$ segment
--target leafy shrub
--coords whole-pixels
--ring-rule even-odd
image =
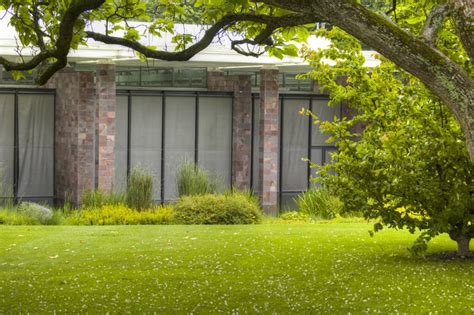
[[[329,190],[326,187],[322,186],[319,188],[312,188],[303,193],[299,195],[294,199],[301,213],[305,214],[313,218],[327,219],[331,219],[335,218],[337,214],[341,212],[343,205],[339,198],[331,194]]]
[[[176,223],[181,224],[254,224],[260,222],[262,214],[258,203],[249,200],[248,196],[243,193],[233,193],[225,195],[217,195],[209,194],[203,195],[185,196],[180,198],[175,205],[174,219]]]
[[[131,208],[138,210],[143,210],[151,208],[153,204],[153,176],[147,168],[139,167],[134,167],[131,171],[128,179],[126,195],[126,204]]]
[[[53,211],[50,209],[44,206],[35,203],[29,202],[21,202],[16,209],[17,213],[31,218],[37,221],[42,224],[47,224],[53,217]]]
[[[196,165],[192,162],[185,160],[180,166],[177,173],[177,187],[179,196],[186,196],[199,195],[212,194],[217,191],[217,185],[216,181],[211,179],[208,172],[204,169]]]
[[[71,214],[66,220],[66,224],[77,225],[142,225],[165,224],[170,224],[173,210],[171,206],[156,206],[155,208],[138,211],[131,208],[123,204],[119,204],[117,205],[104,205],[100,207],[81,210],[79,210]]]
[[[82,197],[82,206],[85,208],[92,208],[101,207],[106,204],[110,205],[114,205],[121,204],[125,203],[125,194],[118,192],[105,192],[99,189],[95,189],[93,190],[87,190],[83,192]]]

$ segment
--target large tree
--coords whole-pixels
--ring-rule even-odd
[[[0,62],[7,71],[23,71],[40,67],[36,83],[43,84],[56,72],[66,66],[69,52],[90,39],[108,44],[118,44],[133,49],[145,57],[166,60],[188,60],[206,47],[225,30],[243,34],[242,38],[232,39],[232,48],[240,53],[259,55],[260,51],[244,50],[245,46],[261,46],[272,54],[295,53],[295,47],[285,48],[285,41],[303,39],[307,33],[302,26],[316,22],[328,22],[339,27],[362,41],[423,82],[433,94],[440,98],[448,107],[462,127],[471,161],[474,162],[474,80],[472,74],[474,55],[474,2],[470,0],[391,0],[392,7],[387,13],[390,17],[374,10],[385,7],[385,1],[329,0],[194,0],[191,6],[182,4],[187,1],[177,0],[159,0],[158,16],[150,18],[147,6],[149,1],[141,0],[0,0],[0,6],[7,10],[12,25],[16,28],[22,46],[34,46],[36,54],[19,62],[0,57]],[[152,22],[145,32],[155,35],[165,32],[173,32],[173,21],[186,21],[188,15],[199,15],[199,21],[211,25],[200,35],[176,34],[174,40],[177,44],[177,51],[160,51],[137,42],[143,33],[126,22],[139,19]],[[441,29],[451,31],[460,44],[457,48],[461,54],[466,54],[468,59],[463,61],[458,58],[456,52],[450,53],[438,44],[438,34]],[[92,22],[99,20],[106,21],[107,25],[103,33],[94,32],[89,26]],[[424,23],[421,28],[406,27],[406,21],[415,18]],[[400,6],[413,6],[413,14],[397,15]],[[114,36],[114,31],[124,30],[125,36]],[[363,3],[376,3],[375,9],[370,8]]]
[[[366,218],[375,220],[374,231],[380,230],[383,225],[394,228],[407,228],[410,232],[423,231],[412,248],[416,253],[426,249],[427,241],[439,234],[446,233],[458,244],[458,256],[472,256],[469,247],[470,240],[474,237],[474,165],[469,161],[460,126],[441,101],[431,94],[418,79],[402,70],[383,57],[379,66],[371,69],[364,66],[365,60],[361,52],[359,42],[336,27],[328,31],[320,30],[325,37],[331,39],[331,46],[319,51],[305,50],[305,55],[314,69],[309,75],[318,81],[330,95],[332,105],[347,101],[355,111],[350,116],[321,123],[321,129],[330,135],[329,141],[334,141],[339,151],[332,153],[332,162],[321,167],[314,165],[322,176],[315,179],[324,182],[344,203],[343,211],[362,213]],[[341,76],[346,78],[347,84],[337,84]],[[334,60],[334,65],[329,67],[326,60]]]

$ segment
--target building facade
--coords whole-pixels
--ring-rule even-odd
[[[172,79],[162,73],[177,71],[170,68],[124,68],[109,62],[102,62],[84,69],[69,67],[56,74],[45,87],[40,88],[3,85],[0,89],[0,156],[4,173],[4,198],[7,191],[17,199],[53,202],[70,201],[79,205],[83,191],[91,189],[120,190],[125,188],[127,175],[134,166],[140,165],[150,170],[155,178],[155,202],[167,202],[176,199],[176,172],[181,162],[188,159],[207,169],[217,180],[223,188],[232,186],[241,189],[251,189],[259,195],[264,212],[275,215],[281,209],[291,207],[292,198],[309,187],[312,172],[305,158],[322,165],[326,163],[335,149],[312,123],[311,118],[300,114],[301,108],[310,109],[323,120],[343,115],[343,107],[327,107],[328,99],[312,81],[294,81],[294,74],[282,73],[275,67],[263,66],[259,70],[231,72],[208,68],[203,76],[196,76],[197,70],[173,75]],[[137,74],[132,72],[140,71],[139,80],[129,80]]]

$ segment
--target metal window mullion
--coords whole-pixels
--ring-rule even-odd
[[[254,191],[254,180],[253,176],[254,170],[254,149],[255,125],[255,121],[254,123],[255,117],[255,98],[253,94],[252,93],[251,100],[251,140],[250,161],[250,189]]]
[[[132,109],[131,105],[132,101],[132,96],[130,91],[129,90],[127,97],[127,167],[126,165],[127,183],[130,174],[131,166],[131,136],[132,128],[131,130],[132,114]]]
[[[165,198],[164,196],[165,192],[165,137],[166,107],[166,100],[165,93],[163,93],[162,98],[162,109],[161,142],[161,164],[160,181],[160,185],[161,193],[160,191],[161,198],[161,202],[163,205]]]
[[[284,97],[280,98],[279,115],[279,131],[280,129],[279,136],[279,149],[278,168],[279,172],[278,177],[278,206],[280,210],[282,203],[282,187],[283,155],[283,141],[284,129],[283,125],[284,121],[283,113],[284,113],[283,109],[284,103]]]
[[[313,128],[312,117],[310,114],[308,117],[308,124],[309,122],[308,131],[308,149],[307,147],[308,157],[307,175],[308,181],[307,188],[310,189],[311,187],[311,159],[312,139],[312,134]],[[311,97],[309,100],[309,109],[312,114],[313,106],[313,100]]]
[[[18,197],[19,175],[19,119],[18,96],[18,91],[15,91],[14,98],[14,161],[13,184],[13,196],[15,205],[18,201]]]
[[[234,103],[235,97],[235,95],[233,95],[231,101],[231,126],[230,147],[231,151],[230,166],[230,186],[228,187],[233,187],[233,179],[232,181],[233,175],[233,165],[234,165],[233,161],[234,157],[233,158],[234,150],[234,107],[235,101]],[[235,135],[237,136],[237,132]]]
[[[195,127],[194,156],[194,162],[197,167],[198,164],[198,157],[199,137],[199,93],[196,93],[195,102]]]
[[[57,94],[55,89],[53,99],[53,180],[53,194],[52,201],[53,205],[55,205],[57,197],[56,186],[56,157],[55,159],[56,153],[56,96]]]

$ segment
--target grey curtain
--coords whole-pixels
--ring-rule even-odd
[[[154,175],[154,198],[157,200],[161,199],[160,192],[161,158],[161,140],[162,108],[162,98],[154,96],[133,96],[131,108],[131,162],[130,160],[131,167],[140,166],[147,168]]]
[[[0,197],[12,196],[13,188],[14,146],[14,95],[10,94],[0,94],[0,174],[3,174],[3,178],[0,178]]]
[[[115,174],[114,189],[117,191],[123,191],[126,189],[127,177],[127,149],[128,127],[128,96],[117,96],[116,113],[116,130],[115,153]]]
[[[200,97],[199,102],[199,117],[198,164],[209,171],[211,175],[216,178],[221,186],[225,187],[229,187],[231,183],[232,139],[232,98],[228,97]]]
[[[192,96],[171,96],[166,97],[165,146],[165,170],[164,177],[165,187],[164,200],[174,200],[177,196],[177,189],[176,174],[181,163],[186,159],[194,162],[195,130],[195,119],[196,99]]]
[[[282,190],[305,190],[307,187],[307,174],[308,166],[307,162],[302,161],[302,158],[309,158],[308,154],[309,118],[298,113],[302,107],[309,109],[309,100],[284,99],[282,111],[283,116],[282,135]]]
[[[141,165],[151,170],[155,177],[155,200],[162,199],[160,183],[162,170],[164,177],[164,201],[172,200],[177,197],[177,186],[176,177],[179,166],[185,160],[195,161],[195,128],[196,117],[199,119],[198,158],[198,164],[203,167],[220,180],[223,185],[229,186],[231,182],[232,122],[232,97],[199,97],[199,112],[196,116],[196,96],[192,95],[173,96],[165,96],[165,112],[163,113],[162,96],[133,96],[131,100],[131,129],[130,150],[131,166]],[[127,153],[128,96],[119,96],[117,100],[116,169],[115,183],[116,189],[124,189],[126,185]],[[164,169],[161,170],[162,115],[165,114],[164,137]]]
[[[18,106],[19,114],[18,118],[19,142],[19,176],[18,197],[21,198],[35,197],[41,199],[45,197],[54,195],[54,95],[38,95],[26,94],[18,96]]]

